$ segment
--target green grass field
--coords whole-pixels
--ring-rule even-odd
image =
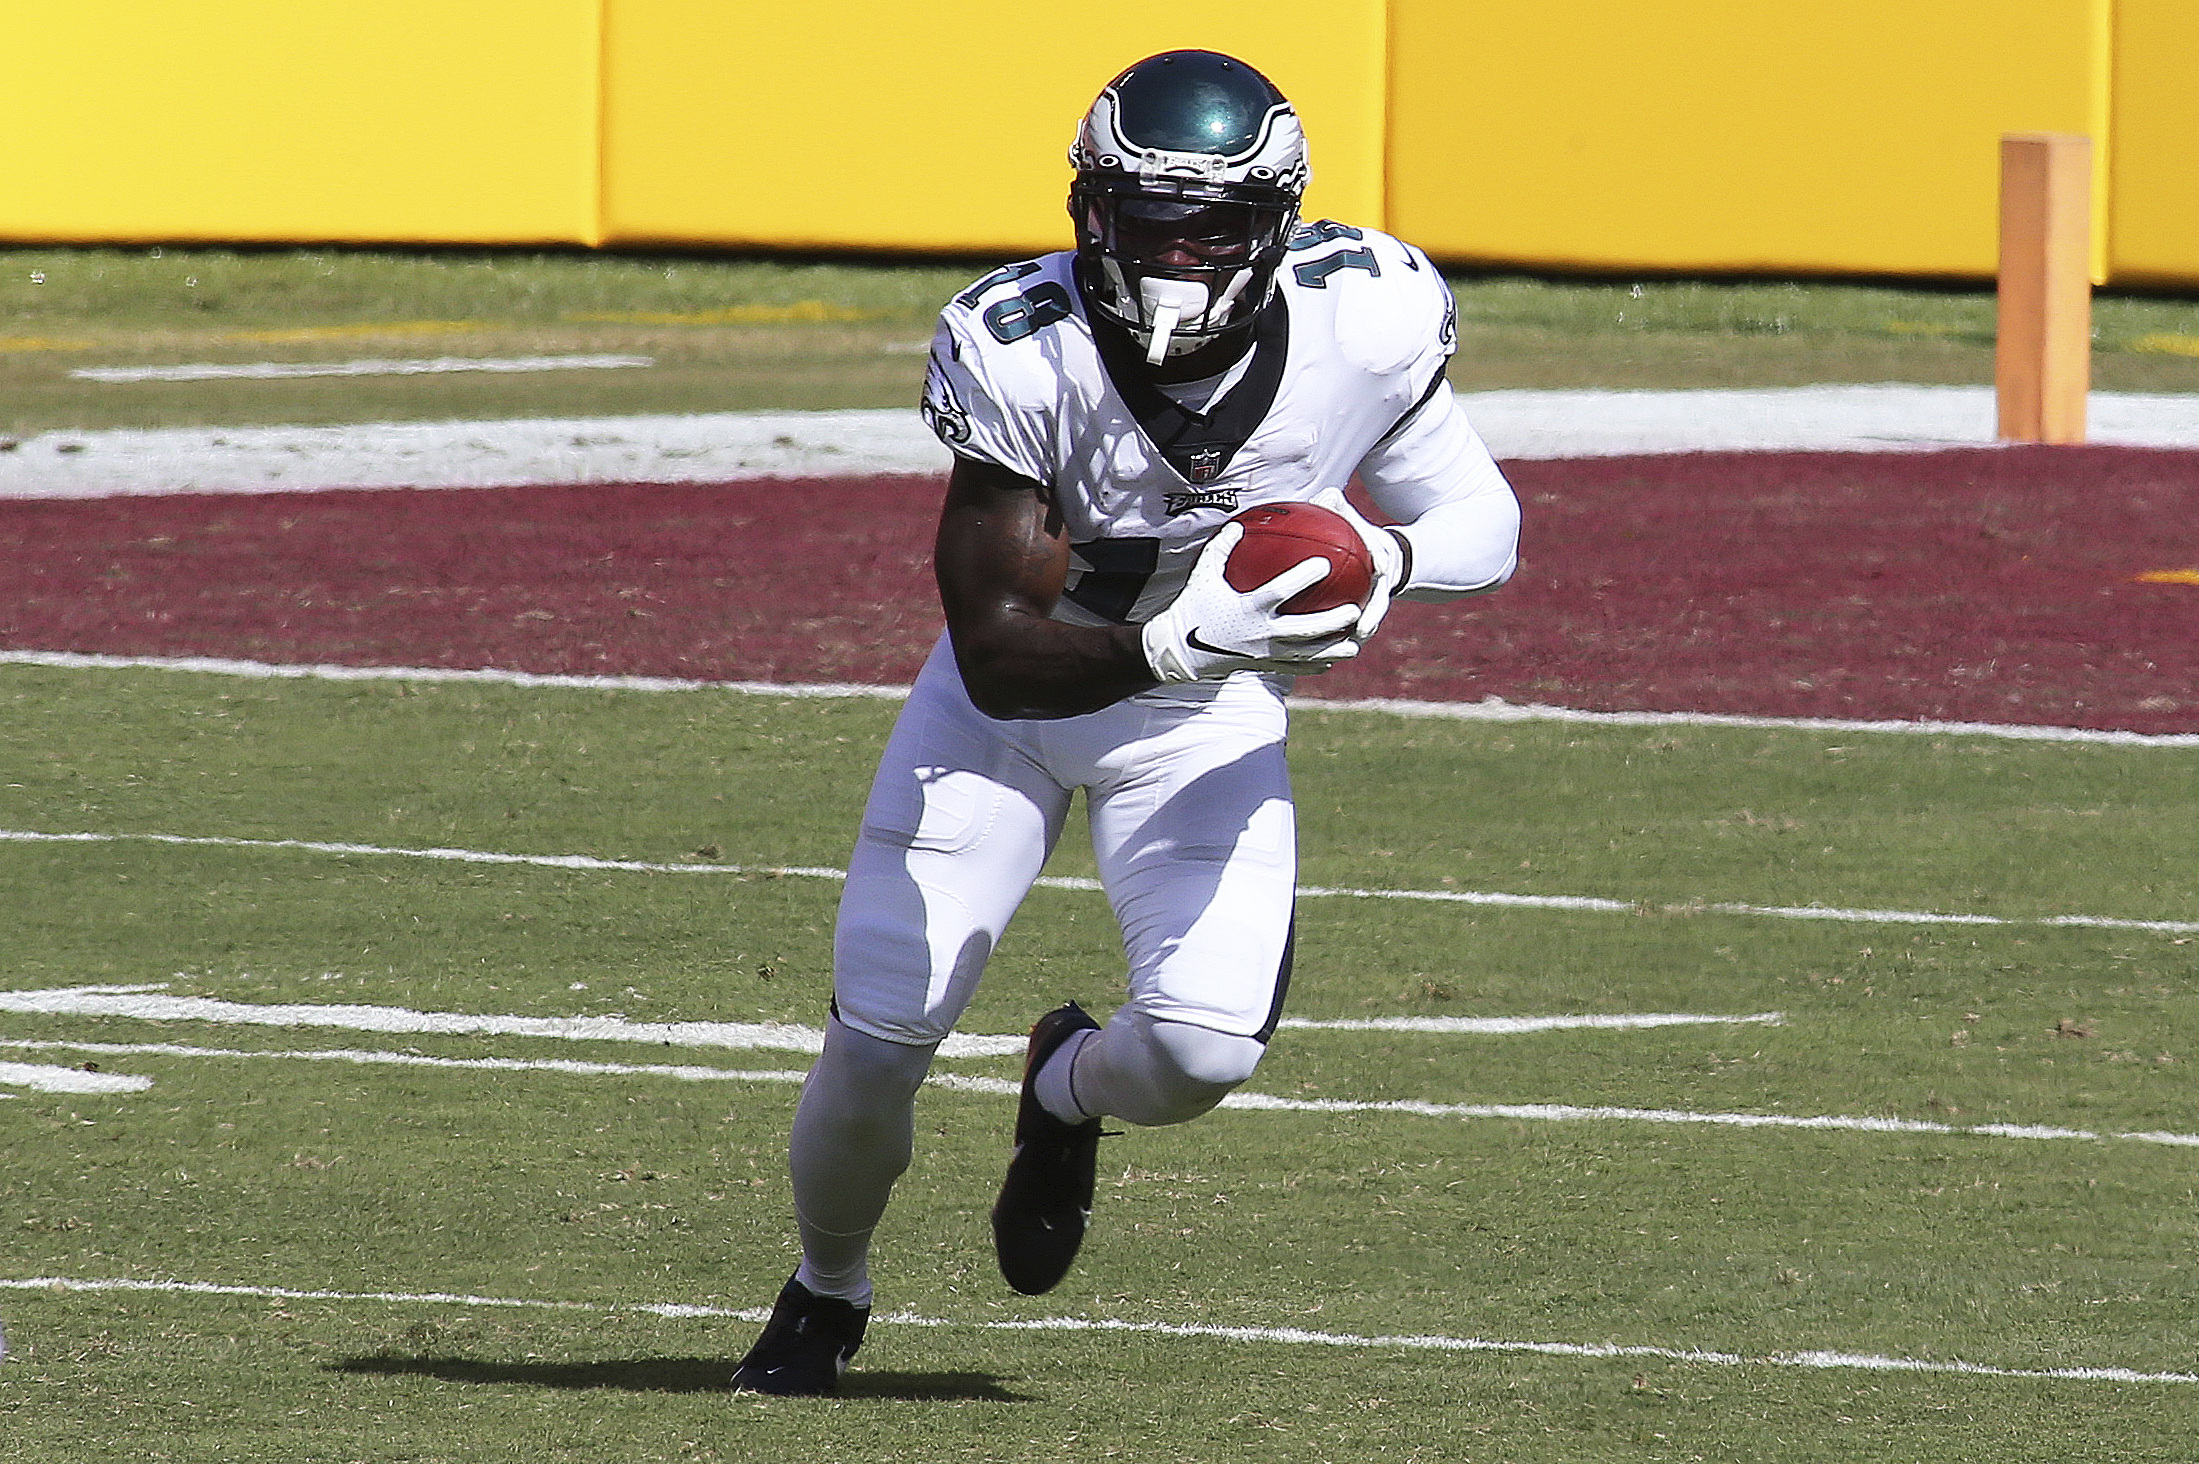
[[[821,1021],[839,867],[891,702],[0,667],[0,1458],[327,1464],[502,1460],[1759,1461],[1786,1464],[2187,1460],[2199,1431],[2198,1024],[2199,750],[1945,736],[1430,720],[1308,709],[1293,738],[1306,847],[1292,1018],[1242,1101],[1189,1125],[1109,1141],[1093,1240],[1059,1292],[1020,1299],[994,1276],[985,1219],[1007,1150],[1013,1055],[945,1058],[878,1255],[882,1313],[840,1400],[783,1402],[727,1395],[724,1381],[793,1260],[782,1154],[803,1053],[667,1024]],[[67,428],[909,404],[931,313],[985,261],[878,270],[713,259],[312,251],[0,250],[0,439]],[[1990,381],[1993,301],[1976,289],[1459,278],[1462,388]],[[1039,1009],[1116,1000],[1117,935],[1100,895],[1052,886],[1033,894],[964,1027],[1007,1048]],[[117,385],[71,377],[78,366],[609,352],[653,356],[645,371]],[[2103,297],[2095,382],[2108,390],[2199,391],[2199,301]],[[1705,1019],[1496,1032],[1487,1018]],[[1074,830],[1052,873],[1090,874]]]
[[[994,1276],[984,1218],[1006,1154],[1013,1056],[947,1058],[919,1108],[919,1154],[880,1240],[881,1316],[840,1400],[769,1402],[722,1391],[733,1361],[792,1262],[782,1162],[799,1052],[685,1045],[669,1022],[820,1022],[838,866],[891,702],[238,677],[0,666],[1,1063],[0,1276],[0,1434],[9,1460],[392,1461],[790,1459],[2113,1461],[2186,1459],[2199,1428],[2199,1204],[2194,1198],[2198,753],[2185,749],[1797,731],[1452,722],[1309,710],[1294,738],[1309,887],[1302,905],[1294,1022],[1280,1034],[1246,1105],[1108,1142],[1094,1239],[1059,1292],[1020,1299]],[[1098,894],[1044,888],[1006,940],[964,1031],[1009,1037],[1062,997],[1113,1004],[1116,935]],[[1369,1020],[1663,1014],[1779,1020],[1507,1033],[1364,1029]],[[152,986],[161,1021],[30,992]],[[635,1031],[532,1035],[518,1021],[620,1016]],[[1896,923],[1862,910],[1993,916],[2000,924]],[[1849,910],[1841,919],[1713,912],[1716,904]],[[1515,908],[1367,894],[1543,896]],[[390,1021],[389,1010],[478,1018],[472,1031]],[[1089,871],[1073,832],[1055,872]]]
[[[998,261],[852,267],[779,260],[506,252],[404,254],[373,250],[51,249],[0,249],[0,435],[71,429],[851,407],[907,407],[916,399],[931,321],[945,298]],[[1462,341],[1450,377],[1460,389],[1786,386],[1830,382],[1991,383],[1995,303],[1989,289],[1924,289],[1853,283],[1596,282],[1455,275]],[[2096,304],[2095,385],[2108,391],[2199,392],[2199,299],[2103,294]],[[70,375],[86,367],[594,354],[648,356],[648,369],[208,382],[95,382]]]

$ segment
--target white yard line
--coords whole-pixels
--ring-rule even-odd
[[[2040,1125],[1987,1124],[1969,1125],[1856,1115],[1803,1115],[1691,1111],[1596,1105],[1548,1104],[1456,1104],[1409,1100],[1299,1099],[1237,1091],[1221,1101],[1225,1109],[1343,1114],[1374,1113],[1445,1119],[1491,1119],[1542,1122],[1600,1121],[1722,1127],[2035,1140],[2102,1141],[2111,1140],[2189,1148],[2199,1147],[2199,1135],[2159,1131],[2105,1132]]]
[[[1666,913],[1925,926],[2094,928],[2184,935],[2199,933],[2199,921],[2149,920],[2095,915],[2007,916],[1824,906],[1781,906],[1693,901],[1670,905],[1602,897],[1451,890],[1376,889],[1305,885],[1296,891],[1302,899],[1341,898],[1609,914]],[[581,855],[534,855],[440,847],[397,847],[335,841],[267,840],[154,833],[50,832],[0,829],[0,843],[103,844],[140,842],[174,846],[305,852],[362,857],[393,857],[462,863],[627,873],[845,880],[845,870],[821,867],[617,860]],[[1036,881],[1041,888],[1080,892],[1100,892],[1102,885],[1090,877],[1046,876]]]
[[[447,1058],[406,1051],[359,1049],[259,1050],[214,1048],[168,1043],[77,1042],[47,1039],[0,1040],[0,1051],[73,1052],[116,1057],[141,1056],[249,1060],[277,1060],[423,1068],[481,1072],[546,1073],[571,1076],[660,1078],[678,1081],[800,1084],[807,1075],[804,1069],[737,1070],[685,1064],[629,1064],[552,1059]],[[936,1074],[947,1079],[938,1086],[1001,1095],[1016,1095],[1021,1085],[1004,1080]],[[10,1071],[30,1065],[0,1063],[0,1086],[10,1083]],[[150,1085],[151,1079],[132,1079],[138,1088]],[[80,1077],[99,1076],[68,1068]],[[55,1091],[100,1091],[91,1089],[51,1089]]]
[[[276,379],[472,373],[516,374],[579,369],[624,369],[653,367],[653,357],[629,355],[553,355],[510,358],[478,358],[452,357],[306,362],[208,363],[159,366],[77,368],[69,372],[70,377],[103,383],[190,382],[223,379]]]
[[[580,855],[529,855],[454,848],[403,848],[336,841],[264,840],[163,834],[53,833],[0,829],[0,842],[83,844],[145,842],[172,846],[303,851],[343,856],[404,857],[435,861],[608,872],[815,878],[844,881],[845,871],[833,868],[616,860]]]
[[[1663,1013],[1617,1014],[1579,1014],[1533,1017],[1399,1017],[1356,1019],[1281,1019],[1284,1029],[1472,1035],[1517,1035],[1559,1030],[1638,1030],[1701,1025],[1783,1025],[1785,1018],[1779,1011],[1739,1015]]]
[[[1094,1332],[1228,1343],[1428,1352],[1514,1354],[1583,1360],[1640,1359],[1704,1366],[1790,1368],[2036,1380],[2183,1385],[2199,1384],[2199,1374],[2095,1365],[2049,1368],[2016,1368],[1969,1362],[1896,1357],[1822,1349],[1762,1354],[1638,1344],[1546,1342],[1429,1335],[1365,1335],[1290,1328],[1176,1324],[1117,1319],[1066,1317],[970,1321],[902,1311],[877,1315],[874,1325],[1018,1332]],[[60,1298],[76,1293],[164,1294],[264,1300],[513,1309],[604,1315],[646,1315],[678,1320],[720,1320],[756,1324],[768,1317],[768,1308],[731,1308],[684,1303],[611,1303],[494,1297],[461,1293],[316,1290],[173,1280],[45,1276],[0,1279],[0,1290],[49,1293]]]
[[[1591,913],[1677,913],[1860,923],[1982,927],[2050,927],[2128,930],[2181,935],[2199,933],[2199,921],[2144,920],[2110,916],[2072,915],[2027,917],[1827,906],[1777,906],[1732,902],[1692,902],[1670,905],[1582,896],[1539,896],[1470,891],[1380,890],[1303,886],[1297,892],[1302,898],[1335,897],[1580,911]]]
[[[835,683],[814,684],[521,672],[497,669],[269,663],[219,657],[150,657],[0,648],[0,663],[68,670],[155,670],[259,679],[347,682],[401,681],[434,684],[482,684],[532,688],[659,693],[710,691],[781,698],[905,700],[907,686]],[[2009,740],[2171,749],[2199,747],[2199,733],[2148,734],[2072,727],[1918,720],[1848,720],[1675,712],[1607,712],[1508,702],[1492,696],[1472,703],[1294,697],[1291,706],[1299,712],[1347,712],[1491,723],[1548,722],[1638,727],[1691,726],[1740,729],[1821,731],[1842,735],[1879,734],[1988,737]]]
[[[792,1023],[636,1022],[619,1015],[550,1017],[423,1011],[387,1006],[300,1003],[260,1004],[166,994],[163,984],[90,986],[0,991],[0,1012],[291,1028],[320,1028],[399,1034],[514,1036],[696,1048],[787,1051],[811,1057],[822,1049],[823,1029]],[[1306,1030],[1402,1032],[1441,1035],[1518,1035],[1565,1029],[1634,1030],[1689,1025],[1776,1025],[1783,1017],[1775,1012],[1743,1015],[1659,1013],[1561,1015],[1519,1018],[1405,1018],[1328,1021],[1283,1018],[1282,1027]],[[1018,1056],[1025,1050],[1026,1034],[954,1034],[941,1045],[939,1056],[952,1059]]]
[[[139,1076],[109,1074],[42,1064],[0,1062],[0,1087],[17,1087],[58,1094],[95,1094],[142,1091],[152,1086],[152,1079]],[[19,1045],[0,1043],[8,1048]]]
[[[1293,707],[1300,711],[1372,712],[1396,716],[1496,723],[1545,722],[1627,727],[1685,727],[1817,731],[1841,735],[1888,734],[1943,736],[1982,736],[2006,740],[2160,748],[2199,748],[2199,733],[2146,734],[2112,730],[2038,725],[1922,720],[1850,720],[1684,712],[1594,711],[1533,704],[1515,704],[1490,696],[1477,703],[1440,703],[1376,698],[1354,699],[1293,698]]]
[[[1804,1115],[1697,1111],[1572,1104],[1466,1104],[1408,1100],[1309,1099],[1240,1091],[1222,1100],[1223,1110],[1338,1115],[1371,1114],[1454,1121],[1601,1122],[2033,1141],[2125,1142],[2199,1149],[2199,1135],[2160,1131],[2095,1131],[2044,1125],[1991,1124],[1971,1125],[1860,1115]],[[734,1070],[685,1065],[599,1063],[497,1058],[443,1058],[408,1052],[327,1049],[274,1051],[36,1039],[0,1040],[0,1050],[87,1052],[101,1055],[337,1062],[495,1072],[550,1072],[577,1076],[669,1078],[684,1081],[726,1081],[800,1084],[804,1070]],[[391,1026],[390,1016],[435,1019],[456,1015],[403,1012],[386,1008],[323,1008],[322,1020],[298,1019],[298,1007],[249,1008],[201,999],[169,999],[174,1004],[128,1007],[65,1000],[101,990],[0,994],[0,1010],[284,1026],[346,1026],[349,1015],[364,1010],[376,1024],[351,1030],[495,1033],[489,1022],[516,1020],[459,1017],[450,1025]],[[116,1086],[48,1089],[74,1092],[141,1091],[153,1081],[22,1064],[0,1064],[0,1087],[10,1083],[8,1071],[105,1079]],[[939,1088],[1009,1097],[1020,1090],[1016,1081],[936,1072],[926,1082]],[[1023,1037],[950,1038],[964,1044],[954,1056],[1001,1056],[1022,1049]],[[522,1035],[568,1035],[541,1029],[541,1019],[527,1019]],[[594,1040],[663,1042],[660,1038],[612,1036]],[[11,995],[45,999],[10,1004]]]
[[[822,1050],[822,1029],[786,1023],[695,1022],[636,1022],[617,1015],[550,1017],[423,1011],[391,1006],[334,1004],[260,1004],[167,995],[157,986],[91,986],[0,993],[0,1012],[87,1016],[285,1028],[325,1028],[375,1033],[534,1037],[574,1041],[633,1043],[690,1048],[787,1051],[811,1056]],[[957,1034],[941,1046],[942,1057],[1002,1057],[1024,1051],[1025,1035],[986,1037]]]

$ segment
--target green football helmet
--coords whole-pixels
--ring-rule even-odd
[[[1297,221],[1299,201],[1310,178],[1303,133],[1293,107],[1265,76],[1239,60],[1206,50],[1166,52],[1137,62],[1108,84],[1086,114],[1069,155],[1076,173],[1068,203],[1076,228],[1080,283],[1092,308],[1132,333],[1152,363],[1187,352],[1232,332],[1248,330],[1273,288],[1274,277]]]

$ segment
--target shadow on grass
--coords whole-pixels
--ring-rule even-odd
[[[447,1382],[481,1385],[510,1385],[573,1390],[606,1389],[636,1392],[693,1393],[730,1392],[731,1363],[723,1359],[650,1357],[596,1362],[500,1362],[472,1358],[386,1355],[351,1359],[329,1365],[329,1371],[357,1375],[425,1377]],[[1033,1402],[1031,1396],[1009,1391],[995,1375],[977,1372],[935,1372],[859,1371],[845,1376],[838,1395],[846,1400]]]

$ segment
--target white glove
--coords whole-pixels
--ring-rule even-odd
[[[1406,549],[1399,535],[1366,519],[1349,502],[1340,496],[1327,504],[1351,523],[1365,544],[1374,565],[1371,591],[1352,632],[1353,641],[1363,642],[1375,632],[1385,616],[1395,593],[1402,588],[1409,569]]]
[[[1194,563],[1182,593],[1141,628],[1142,648],[1154,675],[1164,683],[1220,678],[1239,670],[1313,674],[1356,654],[1360,647],[1350,633],[1362,613],[1352,604],[1308,614],[1284,614],[1279,605],[1327,576],[1329,565],[1324,558],[1308,559],[1252,590],[1238,591],[1228,584],[1224,572],[1229,552],[1244,534],[1243,525],[1229,522],[1209,540]]]

